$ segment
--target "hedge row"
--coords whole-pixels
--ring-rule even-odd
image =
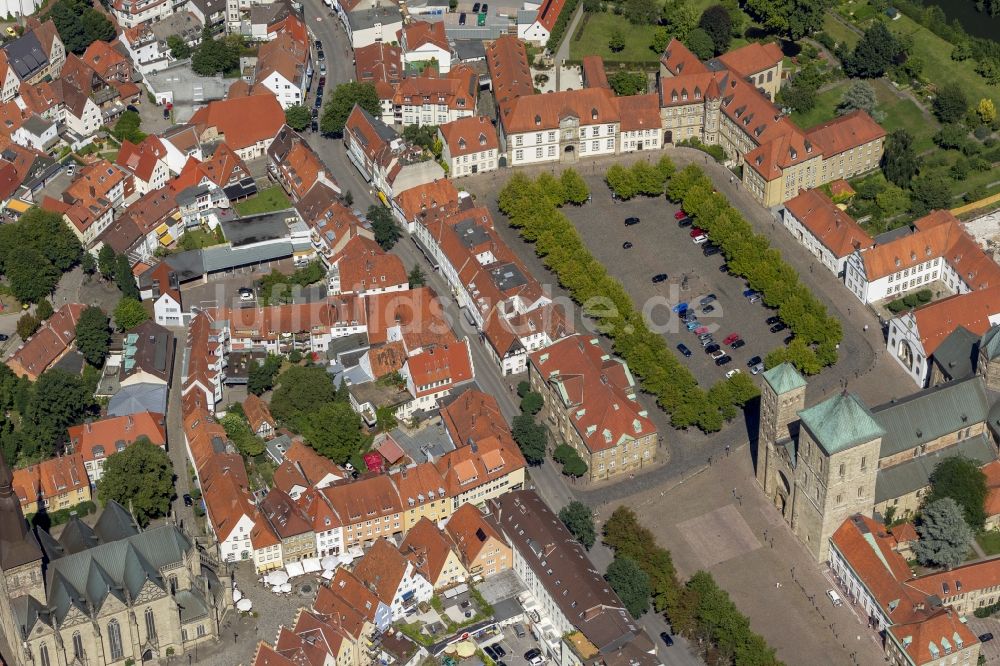
[[[550,33],[550,37],[546,45],[547,49],[554,54],[558,49],[570,22],[579,4],[579,0],[566,0],[558,18]]]
[[[765,304],[776,309],[780,318],[795,336],[789,345],[775,350],[765,359],[768,367],[787,361],[806,374],[814,374],[837,361],[839,344],[842,339],[842,330],[839,320],[829,315],[826,308],[799,279],[797,272],[781,256],[779,251],[771,247],[767,237],[754,232],[753,228],[725,198],[714,190],[711,181],[697,165],[689,165],[675,175],[667,186],[667,196],[673,201],[682,203],[684,209],[720,248],[726,259],[730,272],[745,278],[752,289],[759,291]]]
[[[512,177],[499,195],[499,208],[509,217],[511,226],[519,229],[524,239],[535,244],[535,251],[588,316],[596,320],[598,329],[613,341],[615,350],[629,365],[633,373],[641,379],[643,389],[654,396],[661,408],[670,413],[673,426],[677,428],[696,426],[707,432],[719,431],[724,423],[737,415],[737,409],[757,394],[757,389],[745,373],[738,374],[733,379],[720,381],[706,392],[699,387],[694,377],[668,348],[662,336],[652,332],[621,283],[610,276],[604,266],[590,253],[571,222],[558,208],[560,202],[536,182],[519,173]]]

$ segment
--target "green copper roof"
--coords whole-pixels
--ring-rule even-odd
[[[980,343],[980,349],[985,350],[987,359],[991,360],[1000,356],[1000,326],[991,326],[989,330],[982,336]]]
[[[763,373],[764,378],[775,392],[776,394],[780,395],[796,389],[806,385],[806,381],[790,363],[785,362],[778,365]]]
[[[802,423],[808,428],[819,445],[830,455],[882,436],[885,432],[862,401],[853,393],[843,392],[837,395],[798,413]]]

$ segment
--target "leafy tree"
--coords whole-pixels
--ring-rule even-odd
[[[930,476],[931,491],[924,500],[927,505],[943,498],[951,498],[961,507],[966,523],[974,530],[982,530],[986,517],[985,503],[989,491],[986,476],[981,470],[977,462],[963,456],[950,456],[938,463]]]
[[[403,138],[419,146],[432,153],[437,157],[440,157],[444,146],[438,136],[437,126],[431,125],[420,125],[412,124],[405,127],[402,133]]]
[[[275,417],[286,423],[295,425],[300,417],[311,413],[315,414],[319,408],[334,401],[335,389],[328,373],[321,367],[292,366],[283,372],[278,378],[277,386],[271,399],[271,411]]]
[[[715,45],[710,35],[703,28],[695,28],[689,32],[683,42],[699,59],[704,60],[711,59],[715,52]]]
[[[398,419],[395,410],[392,406],[387,405],[376,408],[376,427],[378,432],[388,432],[394,429],[398,426]]]
[[[854,78],[877,78],[883,75],[895,61],[903,56],[902,46],[899,41],[887,28],[881,21],[875,21],[865,32],[849,56],[843,63],[845,73]]]
[[[769,31],[783,35],[793,42],[822,28],[824,12],[830,4],[829,0],[747,0],[743,5],[746,12]]]
[[[963,124],[957,123],[944,124],[939,131],[933,137],[934,142],[939,146],[946,149],[956,149],[961,150],[964,146],[969,145],[968,130]]]
[[[576,540],[588,550],[593,546],[596,540],[596,531],[592,514],[590,508],[580,501],[574,500],[562,508],[558,514],[560,519]]]
[[[96,367],[101,367],[107,355],[111,337],[108,318],[100,308],[93,306],[88,306],[81,314],[76,326],[76,346],[87,362]]]
[[[117,258],[114,249],[109,245],[104,244],[98,254],[98,269],[104,279],[114,279]]]
[[[589,469],[585,461],[574,450],[574,455],[567,460],[563,465],[562,470],[562,474],[575,478],[579,478],[585,475]]]
[[[206,26],[203,30],[201,42],[194,51],[191,61],[191,66],[194,72],[203,76],[209,76],[219,73],[229,72],[239,67],[239,59],[243,44],[240,35],[233,39],[214,39],[210,29]]]
[[[944,497],[924,506],[920,522],[916,528],[919,538],[913,549],[919,562],[927,566],[941,566],[950,568],[961,564],[968,556],[973,533],[964,518],[962,509],[956,501],[949,497]]]
[[[679,40],[683,41],[691,30],[697,26],[698,17],[694,10],[686,0],[667,0],[663,6],[660,23],[664,28],[669,36],[675,37]],[[664,43],[664,49],[669,40]],[[663,52],[662,48],[659,53]]]
[[[987,125],[991,125],[997,120],[997,109],[991,98],[981,98],[976,108],[977,114],[982,122]]]
[[[285,117],[286,123],[296,131],[302,131],[309,127],[312,118],[310,109],[304,105],[299,104],[288,107],[285,111]]]
[[[535,415],[540,411],[544,404],[543,396],[537,392],[531,391],[523,396],[520,403],[520,409],[523,414]]]
[[[169,457],[164,449],[151,443],[147,438],[141,437],[122,451],[111,454],[106,461],[102,477],[97,485],[98,496],[103,505],[113,500],[131,511],[139,524],[144,527],[152,519],[166,515],[170,508],[170,502],[175,497],[174,486],[174,471]]]
[[[265,448],[263,440],[253,433],[245,417],[233,412],[229,412],[218,421],[225,430],[227,436],[241,454],[250,458],[263,454]]]
[[[564,196],[567,202],[579,205],[587,201],[590,195],[588,186],[580,174],[575,169],[569,168],[563,171],[560,177],[560,182]]]
[[[124,297],[131,298],[135,300],[142,300],[127,255],[117,255],[115,266],[115,282]]]
[[[626,609],[634,618],[638,618],[645,614],[649,608],[649,604],[651,592],[649,577],[639,566],[636,561],[626,556],[616,557],[607,568],[605,579],[621,599]]]
[[[40,327],[40,321],[37,317],[30,313],[24,313],[18,320],[16,327],[17,334],[22,340],[26,340]]]
[[[877,194],[875,199],[877,207],[884,217],[888,217],[908,209],[910,205],[910,198],[906,191],[901,188],[894,185],[890,185],[881,192]]]
[[[838,115],[844,115],[855,110],[862,110],[866,112],[870,115],[875,115],[876,98],[874,90],[871,85],[864,81],[854,81],[844,93],[836,109]]]
[[[259,364],[254,363],[249,369],[248,374],[248,391],[259,396],[273,388],[275,378],[280,370],[282,362],[282,358],[274,354],[268,354],[263,363]]]
[[[377,118],[381,116],[381,106],[374,85],[370,83],[348,82],[337,86],[329,100],[324,106],[320,122],[320,129],[325,135],[341,136],[348,117],[356,104],[373,116]]]
[[[361,432],[362,423],[359,415],[352,410],[349,404],[330,402],[316,410],[304,413],[301,418],[301,432],[311,446],[320,454],[340,464],[346,463],[352,456],[360,451],[363,440]]]
[[[121,298],[117,304],[113,314],[114,320],[116,325],[119,330],[123,331],[131,329],[149,319],[149,315],[141,302],[131,298]]]
[[[81,268],[88,277],[96,271],[96,261],[93,255],[89,252],[83,252],[81,256]]]
[[[933,101],[932,106],[935,116],[943,123],[956,123],[962,121],[969,107],[969,102],[964,89],[961,85],[955,82],[948,82],[941,87]]]
[[[623,13],[630,22],[635,25],[653,25],[657,23],[661,10],[660,4],[654,0],[625,0],[623,8]]]
[[[794,81],[792,83],[782,88],[779,92],[779,100],[785,105],[793,109],[802,113],[807,112],[814,108],[816,104],[816,89],[811,86],[801,84]]]
[[[419,264],[415,264],[408,275],[408,281],[411,289],[421,286],[426,285],[426,277],[423,270]]]
[[[42,252],[32,247],[25,247],[19,252],[10,254],[5,262],[4,268],[13,295],[22,302],[35,302],[51,293],[55,288],[60,277],[60,272],[50,263],[46,260]]]
[[[167,37],[167,44],[173,57],[177,59],[185,59],[191,56],[191,48],[184,39],[177,35],[172,35]]]
[[[119,117],[110,133],[120,141],[129,141],[138,145],[147,135],[140,131],[141,119],[138,113],[133,111],[124,111]]]
[[[522,414],[514,417],[512,424],[512,435],[529,465],[540,465],[545,459],[547,436],[544,426],[536,424],[533,417],[527,414]]]
[[[608,44],[609,49],[614,53],[620,53],[625,47],[625,38],[621,30],[615,29],[610,33]]]
[[[670,41],[673,36],[669,30],[665,28],[657,28],[653,34],[652,40],[649,48],[656,53],[661,54],[665,51]]]
[[[50,15],[67,51],[74,53],[78,55],[83,53],[93,41],[109,41],[114,39],[115,33],[114,27],[106,16],[101,12],[95,9],[85,0],[60,0],[52,6]]]
[[[609,77],[609,84],[616,94],[620,96],[628,96],[642,94],[646,92],[647,88],[647,82],[646,75],[641,72],[637,72],[617,71]]]
[[[733,23],[728,9],[720,4],[716,4],[705,9],[699,20],[699,27],[706,32],[713,41],[715,54],[721,54],[727,50],[732,38]]]
[[[375,241],[386,251],[391,250],[401,236],[399,228],[392,216],[391,212],[383,206],[375,204],[369,207],[367,214],[367,218],[372,225]]]
[[[36,305],[36,309],[35,311],[37,318],[41,321],[48,320],[54,312],[51,302],[46,298],[42,298]]]
[[[56,444],[62,441],[67,427],[80,422],[93,410],[94,405],[92,393],[88,391],[81,377],[56,369],[50,369],[42,374],[30,389],[30,393],[22,399],[24,406],[18,408],[31,426],[30,436],[38,450],[45,455],[54,451]]]
[[[913,144],[913,138],[906,129],[897,129],[890,132],[886,140],[881,164],[883,172],[887,180],[902,188],[908,188],[913,177],[917,173],[918,165],[916,153]]]
[[[925,174],[923,172],[911,180],[911,210],[917,214],[923,214],[931,210],[949,208],[952,199],[951,192],[951,182],[942,172],[929,172]]]
[[[624,167],[619,164],[615,164],[610,167],[606,173],[605,179],[608,185],[615,194],[622,199],[630,199],[638,194],[638,186],[633,171]]]

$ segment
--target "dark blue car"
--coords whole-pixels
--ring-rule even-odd
[[[683,344],[678,344],[677,349],[683,356],[687,357],[691,357],[692,353],[690,349],[685,345]]]

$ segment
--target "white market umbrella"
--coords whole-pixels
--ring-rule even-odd
[[[270,582],[275,585],[282,585],[287,583],[289,579],[289,575],[286,571],[282,570],[275,570],[270,575]]]
[[[237,610],[244,612],[249,612],[252,608],[252,603],[250,599],[246,598],[239,601],[236,605]]]
[[[280,591],[284,593],[290,593],[292,589],[292,587],[290,583],[285,583],[280,586]]]
[[[323,578],[327,580],[331,580],[334,576],[335,574],[334,570],[325,570],[322,575]]]
[[[321,563],[322,568],[326,570],[335,569],[338,563],[338,559],[333,556],[329,555],[322,558]]]
[[[241,591],[237,589],[235,589],[233,593],[233,598],[234,602],[239,602],[243,597],[243,595]]]

